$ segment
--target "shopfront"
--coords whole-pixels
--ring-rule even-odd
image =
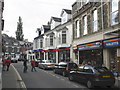
[[[103,62],[103,55],[102,51],[103,53],[102,48],[102,42],[101,41],[97,41],[95,42],[94,42],[83,44],[78,45],[79,60],[79,64],[83,64],[82,65],[86,64],[90,64],[94,65],[101,66]]]
[[[66,48],[60,48],[58,52],[58,62],[64,61],[65,62],[69,62],[70,60],[70,48],[68,47],[64,47]]]
[[[114,71],[119,72],[120,72],[120,37],[117,37],[113,38],[107,39],[103,41],[104,45],[104,50],[105,48],[108,52],[107,51],[108,55],[107,53],[108,56],[103,56],[106,57],[109,62],[109,69],[114,72]]]
[[[48,52],[48,58],[49,60],[53,60],[54,63],[56,63],[56,51],[53,50],[55,49],[49,51],[51,52]]]

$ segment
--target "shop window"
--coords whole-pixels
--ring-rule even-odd
[[[119,24],[118,23],[118,9],[119,5],[118,1],[120,0],[112,0],[111,5],[111,25]]]

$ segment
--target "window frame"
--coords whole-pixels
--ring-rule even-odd
[[[83,25],[84,23],[83,28],[83,35],[87,35],[88,33],[88,31],[87,26],[88,28],[87,23],[87,16],[86,14],[83,18]]]
[[[116,15],[115,17],[113,16],[114,14],[117,15],[119,17],[118,13],[119,13],[119,0],[117,1],[116,0],[111,0],[111,4],[110,4],[110,24],[111,24],[111,26],[115,25],[119,23],[119,20],[117,20],[117,22],[115,22]],[[117,7],[117,9],[113,10],[114,7],[113,6]],[[115,4],[117,4],[117,5],[113,5],[114,3],[115,2]],[[116,1],[116,2],[115,1]],[[116,13],[116,14],[115,13]]]
[[[68,33],[64,30],[63,29],[62,34],[62,44],[66,44],[67,42],[67,34],[65,33]],[[63,35],[65,35],[65,39],[63,36]],[[64,32],[64,33],[63,34],[63,32]]]
[[[92,13],[93,19],[92,23],[93,27],[93,32],[97,32],[98,30],[98,16],[97,9],[93,10],[93,15]],[[95,19],[95,17],[96,17],[96,18]]]

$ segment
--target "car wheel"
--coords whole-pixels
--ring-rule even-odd
[[[65,78],[66,75],[66,72],[64,70],[62,74]]]
[[[69,75],[68,78],[70,81],[74,81],[74,77],[71,75]]]
[[[47,67],[43,66],[43,69],[46,70],[46,68]]]
[[[89,88],[93,88],[92,82],[89,80],[87,82],[87,87]]]
[[[111,86],[107,86],[107,88],[113,88],[115,86],[113,85],[109,85]]]

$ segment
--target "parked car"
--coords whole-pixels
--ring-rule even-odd
[[[69,72],[72,70],[77,70],[78,69],[78,65],[75,63],[69,63],[65,62],[61,62],[56,65],[55,66],[54,71],[53,69],[54,73],[61,74],[64,76],[68,76]]]
[[[56,63],[53,62],[53,60],[42,60],[38,65],[38,67],[44,69],[44,70],[47,69],[53,69]]]
[[[109,71],[106,67],[100,67],[88,65],[83,65],[82,67],[81,65],[77,71],[70,71],[70,73],[68,77],[70,81],[76,80],[80,82],[86,83],[88,88],[93,88],[95,86],[105,86],[110,87],[114,86],[115,80],[113,73]]]
[[[13,58],[12,56],[11,61],[11,63],[17,63],[18,61],[18,59],[17,58]]]

